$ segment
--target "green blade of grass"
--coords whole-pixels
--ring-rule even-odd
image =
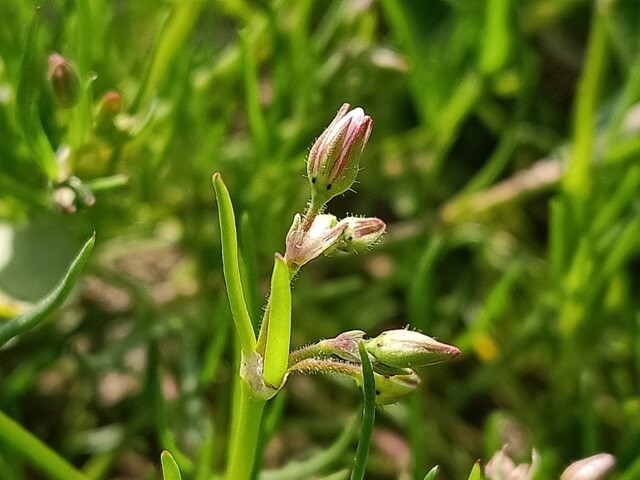
[[[291,332],[291,293],[289,271],[287,264],[280,255],[276,253],[271,283],[271,290],[269,302],[269,318],[264,359],[264,379],[267,384],[279,389],[288,366],[289,349]]]
[[[179,467],[173,457],[168,451],[164,450],[161,454],[161,460],[163,479],[166,480],[180,480],[182,479]]]
[[[240,36],[241,55],[242,60],[247,110],[247,117],[251,132],[254,144],[258,153],[258,159],[262,159],[266,157],[269,149],[269,132],[264,114],[260,102],[260,93],[258,72],[255,57],[248,39],[248,35],[246,31],[241,31]]]
[[[588,44],[586,57],[581,78],[578,84],[574,118],[574,132],[573,137],[574,143],[572,157],[563,179],[563,186],[566,192],[572,197],[579,207],[577,213],[582,211],[591,187],[591,173],[598,95],[607,60],[607,37],[604,19],[605,11],[604,2],[597,2],[594,7],[593,24]]]
[[[229,193],[220,173],[216,173],[213,177],[213,183],[218,203],[222,253],[223,261],[223,272],[227,289],[227,293],[238,337],[240,341],[242,351],[251,352],[255,349],[256,341],[250,316],[246,305],[244,291],[240,275],[236,226],[232,203]]]
[[[323,450],[303,461],[292,461],[278,470],[266,471],[260,474],[259,480],[301,480],[308,479],[331,466],[337,462],[351,442],[358,426],[358,419],[357,417],[348,423],[341,434],[331,446]]]
[[[135,111],[146,104],[156,92],[162,81],[167,75],[167,70],[174,60],[179,49],[193,29],[204,3],[203,0],[190,0],[172,3],[173,11],[168,15],[161,34],[157,42],[151,62],[132,105],[131,110]]]
[[[358,347],[362,366],[363,380],[364,402],[362,421],[359,440],[354,461],[354,464],[350,480],[363,480],[365,476],[368,455],[371,442],[375,418],[375,403],[376,399],[375,388],[375,381],[370,360],[362,341],[359,341]]]
[[[487,75],[491,75],[502,69],[508,61],[510,52],[510,46],[514,43],[511,38],[511,13],[510,9],[512,4],[511,0],[488,0],[486,6],[485,32],[482,38],[482,46],[479,63],[481,71]]]
[[[248,212],[244,212],[241,216],[240,225],[240,247],[241,277],[243,281],[245,297],[246,302],[253,320],[259,318],[260,308],[260,304],[259,295],[257,291],[258,280],[257,267],[257,260],[256,241]],[[259,326],[254,324],[254,329]]]
[[[477,461],[472,469],[468,478],[468,480],[482,480],[482,473],[481,468],[480,461]]]
[[[0,345],[2,345],[12,338],[33,329],[49,317],[64,301],[69,295],[86,265],[91,254],[95,241],[95,233],[82,247],[64,275],[60,281],[52,291],[35,305],[31,310],[1,325],[0,326]]]
[[[427,473],[423,480],[435,480],[438,478],[439,470],[439,466],[435,466]]]
[[[0,411],[0,440],[2,444],[11,447],[13,450],[29,460],[32,464],[48,475],[49,478],[60,480],[87,480],[87,478],[63,458],[32,434],[12,419]]]
[[[147,361],[149,365],[147,375],[147,384],[148,394],[150,398],[150,406],[153,411],[153,415],[156,431],[161,447],[173,451],[173,456],[179,460],[186,474],[193,472],[193,462],[179,450],[175,437],[169,425],[166,402],[162,389],[162,382],[161,373],[158,355],[158,345],[156,341],[150,342]]]
[[[41,50],[38,45],[40,32],[42,27],[40,11],[36,11],[29,27],[20,70],[20,75],[16,93],[16,120],[23,134],[35,162],[39,165],[50,180],[55,179],[58,173],[58,169],[54,152],[44,131],[39,115],[37,102],[39,90],[44,74]]]

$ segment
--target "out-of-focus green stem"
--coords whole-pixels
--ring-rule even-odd
[[[34,465],[51,478],[61,480],[87,480],[87,478],[79,471],[45,444],[15,421],[0,411],[0,440],[26,458]]]
[[[573,154],[563,180],[563,186],[566,192],[575,200],[581,204],[585,201],[591,188],[591,177],[597,98],[605,66],[607,49],[607,39],[605,23],[603,2],[596,2],[593,18],[593,26],[590,34],[584,66],[577,90],[577,97],[574,115]]]
[[[368,455],[372,437],[375,418],[375,403],[376,399],[375,388],[375,381],[372,366],[362,340],[358,346],[362,367],[364,402],[362,422],[359,440],[354,461],[354,465],[351,476],[351,480],[363,480],[365,477]]]
[[[135,100],[132,106],[133,112],[143,105],[152,97],[161,81],[165,76],[168,67],[174,59],[178,49],[192,30],[204,3],[204,0],[185,0],[172,3],[173,10],[167,20],[154,52],[152,62]]]

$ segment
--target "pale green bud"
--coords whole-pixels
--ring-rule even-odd
[[[441,362],[455,358],[461,353],[457,347],[439,342],[432,338],[415,331],[400,329],[386,331],[374,338],[363,341],[367,352],[374,357],[377,362],[397,368],[409,368],[427,365]]]
[[[331,123],[314,143],[309,155],[307,165],[308,178],[311,185],[312,202],[319,206],[323,205],[333,197],[342,193],[349,189],[355,180],[359,169],[359,159],[371,133],[372,125],[372,120],[360,107],[349,111],[350,104],[344,103]]]
[[[400,375],[384,375],[374,372],[376,403],[378,405],[386,405],[396,403],[417,389],[421,382],[419,377],[414,371],[409,371],[409,373]],[[363,383],[361,373],[355,380],[358,385],[362,390]]]

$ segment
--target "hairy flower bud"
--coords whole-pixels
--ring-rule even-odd
[[[313,259],[321,255],[335,244],[340,238],[347,225],[339,224],[335,216],[327,214],[318,215],[314,219],[309,229],[305,231],[302,218],[299,214],[296,214],[286,238],[286,249],[284,258],[290,268],[299,268]]]
[[[80,86],[78,77],[72,65],[63,57],[57,53],[52,53],[48,58],[47,78],[50,84],[56,100],[61,107],[68,108],[76,104],[79,96]]]
[[[333,197],[342,193],[349,189],[355,180],[359,169],[359,159],[371,133],[372,125],[372,120],[360,107],[349,111],[350,105],[345,102],[338,112],[335,118],[315,142],[308,157],[307,168],[308,177],[311,185],[312,202],[319,206],[324,204]]]
[[[346,225],[341,240],[335,244],[334,251],[338,251],[353,254],[357,254],[362,253],[368,250],[374,245],[379,242],[386,230],[386,224],[380,219],[373,217],[366,218],[354,217],[347,217],[339,222]]]
[[[386,365],[399,368],[409,368],[437,363],[457,357],[461,353],[457,347],[439,342],[432,338],[415,331],[401,329],[384,331],[377,337],[364,341],[367,352],[379,362]]]

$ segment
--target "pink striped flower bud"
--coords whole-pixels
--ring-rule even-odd
[[[386,225],[384,221],[374,217],[362,218],[364,217],[347,217],[339,222],[346,225],[341,241],[336,244],[336,250],[352,254],[357,254],[365,252],[380,241],[386,230]]]
[[[359,169],[359,159],[371,133],[372,125],[372,119],[359,107],[349,111],[350,105],[345,102],[331,123],[316,141],[313,146],[308,157],[307,168],[308,177],[311,185],[312,201],[318,205],[323,205],[333,197],[342,193],[349,189],[355,180]]]

